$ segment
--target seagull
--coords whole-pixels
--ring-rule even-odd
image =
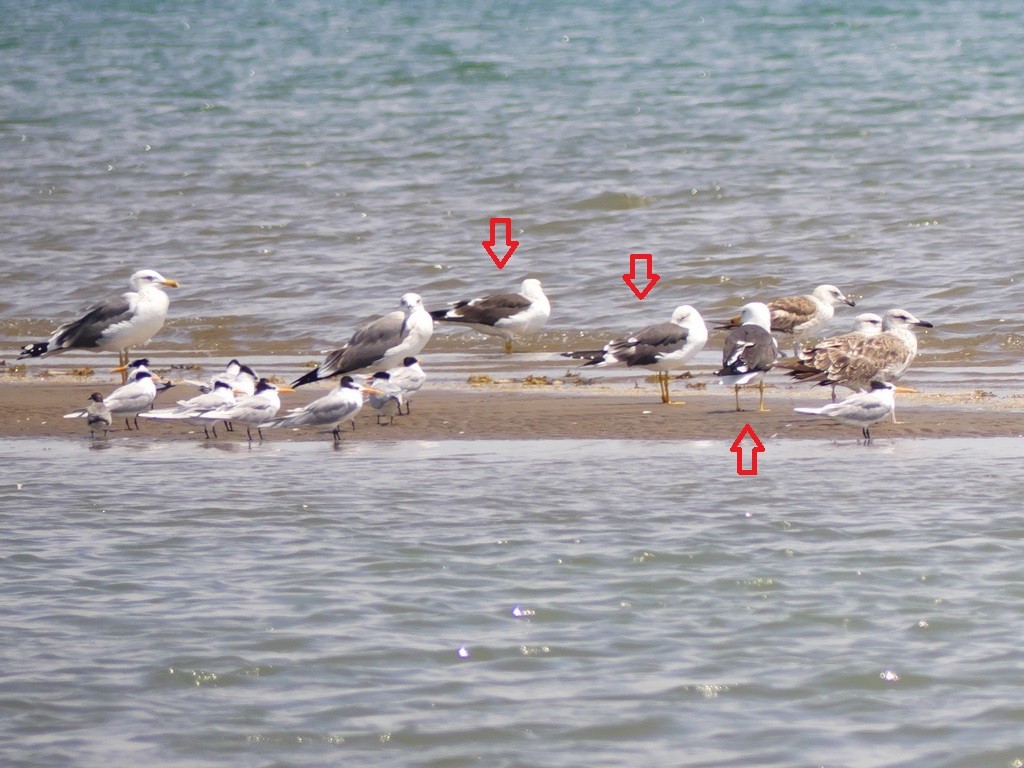
[[[856,302],[846,297],[835,285],[825,284],[818,286],[811,294],[778,298],[769,301],[767,305],[771,313],[771,325],[769,330],[794,335],[794,355],[798,356],[801,343],[819,327],[833,318],[835,306],[841,303],[854,307]],[[735,327],[742,321],[734,317],[724,327]]]
[[[111,415],[124,415],[127,430],[132,431],[131,423],[134,422],[136,431],[139,427],[138,422],[139,413],[150,407],[155,399],[157,392],[152,373],[139,361],[133,364],[128,382],[115,390],[104,398],[103,402]],[[65,414],[63,418],[80,418],[90,416],[87,408]]]
[[[102,394],[98,392],[90,394],[89,403],[86,410],[87,423],[90,429],[91,435],[94,435],[94,429],[98,428],[102,425],[104,435],[106,435],[110,426],[112,425],[112,416],[109,408],[104,401]]]
[[[232,384],[224,380],[217,380],[209,392],[202,393],[191,398],[177,401],[177,406],[154,410],[140,414],[144,418],[163,420],[182,420],[194,424],[203,426],[206,436],[209,437],[209,430],[200,415],[213,409],[229,407],[236,402],[235,394]],[[217,436],[215,424],[211,426],[215,438]]]
[[[251,427],[256,427],[261,441],[263,440],[261,426],[274,419],[281,405],[278,393],[294,391],[289,387],[279,387],[263,377],[257,383],[254,394],[240,398],[233,404],[212,409],[196,414],[194,418],[203,420],[239,422],[246,425],[248,440],[252,442]]]
[[[675,309],[669,321],[646,327],[625,338],[611,341],[601,350],[568,352],[562,356],[588,360],[582,365],[603,367],[617,364],[629,367],[639,366],[657,371],[662,403],[671,403],[669,392],[669,371],[681,369],[704,348],[708,338],[707,326],[699,312],[690,305],[681,305]]]
[[[388,369],[408,356],[418,354],[428,342],[433,332],[433,322],[429,313],[424,309],[421,297],[415,293],[406,293],[400,298],[401,309],[386,315],[356,331],[345,345],[328,353],[321,364],[292,383],[293,388],[335,376],[342,375],[372,368]]]
[[[468,300],[462,300],[450,303],[451,309],[434,311],[430,314],[435,321],[459,323],[485,334],[503,338],[505,353],[512,353],[514,336],[539,332],[550,316],[551,307],[538,279],[527,279],[522,282],[520,293],[505,293],[488,295]]]
[[[370,382],[374,392],[370,394],[369,399],[370,406],[377,412],[377,424],[381,426],[381,416],[389,416],[388,427],[393,423],[394,415],[401,414],[403,403],[403,392],[401,387],[396,383],[392,381],[389,373],[381,371],[375,373]]]
[[[791,369],[789,375],[799,381],[821,379],[825,377],[824,371],[857,353],[865,340],[882,332],[883,328],[883,317],[873,313],[864,313],[856,317],[852,332],[825,339],[810,348],[801,350],[796,358],[787,358],[779,362],[779,366]],[[831,383],[831,402],[836,402],[835,390],[837,385],[847,386],[852,389],[859,389],[837,381]]]
[[[406,414],[410,413],[410,406],[409,402],[414,394],[420,390],[427,378],[416,357],[410,356],[405,358],[401,366],[390,369],[388,373],[392,382],[400,387]]]
[[[871,441],[869,427],[894,413],[895,409],[895,392],[913,391],[888,382],[872,381],[868,391],[856,393],[837,403],[831,403],[819,408],[795,408],[794,411],[807,414],[824,416],[840,423],[861,428],[866,443]]]
[[[819,385],[839,385],[856,390],[867,389],[873,381],[891,382],[897,380],[906,372],[916,355],[919,341],[911,328],[916,327],[933,328],[933,323],[920,320],[905,309],[891,309],[882,316],[882,333],[852,341],[837,353],[804,362],[802,367],[791,374],[801,380],[819,379]],[[892,417],[895,423],[895,409]]]
[[[720,384],[734,384],[737,411],[741,410],[739,400],[739,387],[755,379],[760,379],[774,364],[779,355],[778,344],[769,331],[771,317],[769,308],[761,302],[752,302],[743,306],[740,315],[741,325],[731,330],[726,336],[723,348],[723,368],[714,374],[721,377]],[[759,380],[760,399],[758,410],[764,412],[764,380]]]
[[[178,287],[178,282],[165,278],[154,270],[146,269],[134,273],[129,280],[130,291],[93,305],[82,318],[59,326],[46,341],[28,344],[23,347],[18,359],[45,357],[76,349],[95,351],[118,351],[119,365],[124,366],[129,362],[129,349],[146,344],[164,325],[170,300],[161,286]]]
[[[338,386],[328,394],[300,408],[291,410],[288,415],[267,423],[267,427],[333,426],[332,433],[336,445],[341,442],[340,425],[347,420],[351,420],[354,428],[354,419],[363,406],[363,392],[378,394],[378,390],[360,385],[350,376],[344,375],[340,380]]]

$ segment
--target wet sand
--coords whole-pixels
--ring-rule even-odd
[[[487,382],[477,385],[466,384],[429,386],[414,397],[411,415],[396,417],[392,426],[378,426],[369,405],[359,414],[355,431],[346,426],[343,437],[356,440],[546,439],[733,439],[745,423],[751,424],[762,438],[847,440],[859,438],[859,431],[824,419],[793,413],[793,407],[827,403],[825,391],[785,386],[769,388],[766,400],[770,412],[735,411],[731,389],[699,385],[688,390],[681,382],[673,382],[673,395],[686,401],[684,405],[660,404],[654,383],[648,388],[556,386],[519,381]],[[897,413],[902,423],[881,422],[872,429],[873,438],[1010,437],[1024,436],[1024,399],[987,397],[976,393],[957,395],[899,395]],[[76,381],[73,376],[59,379],[32,378],[0,382],[0,437],[56,437],[89,435],[84,419],[63,419],[63,414],[85,405],[91,391],[109,392],[115,386],[109,381]],[[202,428],[180,423],[141,419],[141,438],[178,439],[204,439]],[[330,440],[329,434],[309,430],[265,429],[266,440]],[[326,384],[282,395],[282,411],[303,405],[329,391]],[[164,407],[196,393],[194,387],[182,385],[158,395],[156,407]],[[752,388],[741,393],[743,408],[757,409],[757,390]],[[231,434],[220,430],[220,439],[245,440],[245,430]],[[111,436],[128,436],[122,420]]]

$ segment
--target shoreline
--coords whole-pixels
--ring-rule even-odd
[[[342,429],[342,441],[579,439],[732,440],[748,422],[763,439],[859,440],[860,431],[825,419],[793,413],[793,407],[828,403],[828,393],[789,386],[769,386],[766,390],[767,413],[756,412],[757,387],[741,390],[741,405],[755,410],[735,411],[732,389],[672,380],[672,396],[685,400],[683,405],[660,403],[655,384],[642,387],[551,385],[528,375],[522,380],[489,380],[476,384],[428,384],[412,401],[412,414],[395,418],[392,426],[377,426],[373,410],[366,405],[358,416],[356,431],[347,426]],[[1024,399],[1000,399],[965,393],[957,395],[901,394],[897,400],[897,415],[902,423],[881,422],[872,428],[873,438],[1024,437]],[[91,392],[109,393],[115,385],[105,380],[37,379],[0,380],[0,438],[37,437],[88,437],[89,431],[83,419],[63,419],[64,414],[84,406]],[[138,437],[165,440],[205,440],[202,429],[186,423],[145,420]],[[265,442],[332,440],[329,433],[307,429],[264,429]],[[282,412],[310,403],[330,389],[320,384],[282,395]],[[193,386],[179,385],[157,396],[156,407],[165,407],[196,393]],[[229,433],[219,429],[217,441],[246,441],[244,430]],[[120,422],[108,437],[135,436]]]

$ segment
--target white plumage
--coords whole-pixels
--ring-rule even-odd
[[[334,376],[372,369],[387,369],[397,364],[408,356],[418,354],[428,342],[433,332],[433,321],[429,313],[424,309],[421,297],[413,292],[402,295],[400,302],[401,309],[384,316],[355,332],[344,346],[327,353],[323,362],[314,369],[293,382],[292,386],[297,387]]]
[[[25,345],[19,358],[32,357],[46,357],[75,349],[95,351],[118,351],[120,365],[127,365],[130,350],[146,343],[163,327],[170,301],[162,286],[179,287],[176,281],[165,278],[156,271],[147,269],[134,273],[129,280],[129,291],[94,305],[81,318],[58,327],[46,341]]]
[[[539,280],[530,278],[523,281],[519,293],[499,293],[450,303],[451,309],[434,311],[430,314],[435,321],[455,323],[464,325],[484,334],[496,336],[503,339],[506,353],[512,353],[514,337],[538,332],[550,317],[551,307]]]

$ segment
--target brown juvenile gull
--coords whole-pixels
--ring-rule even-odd
[[[855,307],[855,302],[847,297],[834,285],[824,284],[819,286],[810,294],[777,298],[767,302],[771,315],[771,331],[789,334],[794,336],[794,355],[798,355],[801,343],[817,329],[833,318],[835,306],[842,302]],[[724,327],[735,327],[742,321],[737,317],[733,317]]]
[[[883,317],[873,313],[864,313],[857,316],[851,332],[823,340],[811,347],[799,351],[797,357],[780,360],[777,365],[791,370],[789,375],[799,381],[810,380],[819,381],[825,377],[824,371],[834,364],[858,350],[866,339],[882,333]],[[831,402],[836,402],[835,389],[839,382],[831,382]]]

